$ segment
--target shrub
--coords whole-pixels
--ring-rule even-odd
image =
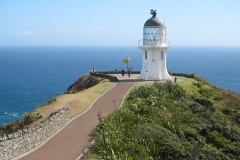
[[[206,155],[205,153],[205,157],[204,160],[206,159],[207,160],[231,160],[230,157],[229,157],[223,153],[219,150],[218,150],[215,148],[211,148],[211,149]]]
[[[170,98],[177,101],[178,100],[182,97],[188,98],[187,97],[187,95],[185,90],[180,86],[175,83],[169,82],[167,82],[163,84],[164,86],[165,88],[166,86],[167,91],[173,95],[170,97]],[[161,84],[159,83],[158,83],[159,85]]]
[[[209,125],[202,121],[204,120],[201,119],[197,119],[196,122],[197,123],[192,126],[198,131],[200,135],[205,136],[207,136],[211,130],[211,125]],[[201,123],[202,122],[204,123]]]
[[[199,141],[198,132],[197,134],[196,130],[192,129],[187,128],[189,129],[184,130],[184,134],[185,138],[189,141],[194,140]]]
[[[101,124],[96,128],[95,149],[100,159],[188,159],[230,159],[239,159],[239,151],[240,131],[239,127],[220,117],[222,116],[214,113],[216,107],[223,105],[234,109],[227,109],[223,108],[222,112],[230,115],[223,117],[231,118],[237,121],[240,117],[240,111],[236,108],[236,103],[230,103],[230,97],[223,102],[212,101],[215,96],[222,96],[215,87],[211,86],[202,78],[198,78],[200,87],[209,91],[209,96],[204,97],[197,93],[192,99],[187,97],[185,91],[177,84],[169,82],[163,83],[154,82],[154,84],[137,87],[131,90],[124,103],[124,106],[114,112],[105,118],[101,118]],[[230,104],[235,104],[235,107],[227,106]]]
[[[194,79],[200,83],[202,85],[207,85],[212,86],[207,80],[202,77],[198,76],[194,76]]]
[[[222,108],[222,110],[221,110],[224,114],[229,115],[232,113],[232,109],[228,108],[224,107],[226,108]]]
[[[138,138],[142,138],[147,140],[151,140],[152,139],[157,142],[158,140],[158,143],[162,143],[162,140],[167,138],[172,139],[176,138],[175,137],[175,135],[169,130],[163,127],[158,125],[159,124],[150,123],[146,123],[141,125],[137,128],[136,133],[136,137]]]
[[[209,143],[213,144],[214,145],[219,148],[226,148],[228,144],[228,140],[223,137],[219,137],[219,135],[216,131],[212,131],[214,132],[209,133],[207,137],[206,138],[206,142]]]
[[[199,89],[202,85],[201,84],[197,82],[193,82],[192,85],[198,87]]]
[[[196,76],[196,74],[192,73],[190,75],[189,73],[189,78],[195,78]]]
[[[240,124],[240,111],[238,109],[234,109],[226,108],[226,107],[221,110],[224,114],[229,115],[230,115],[233,120],[237,123]]]
[[[191,109],[193,113],[200,114],[198,113],[205,112],[206,111],[205,107],[204,107],[201,105],[197,103],[191,103],[190,105],[190,109]]]
[[[137,139],[144,139],[145,141],[145,148],[147,148],[153,151],[153,145],[155,148],[155,152],[152,152],[155,154],[151,154],[153,158],[154,159],[158,159],[156,158],[160,157],[164,159],[183,159],[191,156],[189,154],[194,147],[190,143],[182,142],[181,141],[178,137],[169,130],[163,127],[156,124],[151,124],[147,123],[142,125],[137,128],[136,135]]]
[[[204,97],[210,99],[212,95],[212,90],[208,88],[204,87],[199,87],[201,88],[197,91]]]
[[[230,154],[231,157],[235,157],[232,155],[238,156],[236,157],[240,158],[240,142],[236,142],[232,143],[226,146],[224,150],[222,151],[225,153]]]
[[[235,121],[236,122],[239,124],[240,124],[240,111],[236,109],[234,109],[232,113],[231,111],[231,115]]]
[[[190,99],[188,99],[183,97],[179,99],[177,104],[181,107],[185,109],[190,109],[190,107],[193,103],[194,104],[196,103]]]
[[[31,114],[32,113],[24,113],[22,120],[23,125],[27,125],[33,122],[33,118]]]
[[[71,94],[76,94],[77,93],[76,89],[73,89],[71,92]]]
[[[0,130],[0,135],[8,134],[8,131],[4,130]]]
[[[215,112],[216,109],[215,108],[213,105],[213,102],[207,99],[203,98],[195,98],[194,101],[204,106],[208,109],[214,112]]]

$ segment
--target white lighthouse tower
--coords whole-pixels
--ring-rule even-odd
[[[171,76],[168,73],[166,65],[166,51],[171,47],[166,44],[166,28],[164,22],[157,18],[156,15],[157,14],[156,10],[151,10],[152,17],[145,22],[143,29],[143,40],[140,40],[138,46],[142,51],[142,67],[141,72],[137,79],[152,80],[172,80]]]

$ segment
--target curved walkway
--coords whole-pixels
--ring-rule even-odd
[[[124,96],[128,91],[135,83],[122,82],[118,82],[113,88],[108,91],[96,101],[88,111],[75,119],[64,128],[52,138],[47,142],[35,151],[30,153],[20,160],[75,160],[88,146],[91,142],[91,136],[89,135],[94,127],[98,124],[98,118],[97,116],[100,111],[104,116],[110,113],[115,109],[115,104],[118,108],[121,103]]]

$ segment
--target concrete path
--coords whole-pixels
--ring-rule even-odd
[[[115,109],[115,103],[117,107],[119,107],[124,96],[128,91],[134,84],[130,82],[123,82],[119,81],[116,85],[97,100],[88,111],[75,119],[62,130],[52,138],[46,143],[38,149],[22,158],[20,160],[75,160],[88,146],[91,142],[91,136],[89,135],[94,127],[99,123],[97,115],[100,112],[105,116],[110,113]]]

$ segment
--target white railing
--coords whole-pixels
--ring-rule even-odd
[[[156,46],[160,46],[164,45],[165,47],[165,45],[170,46],[170,40],[168,44],[167,45],[167,40],[166,39],[164,40],[139,40],[138,42],[138,46],[147,45],[153,46],[152,45]]]

